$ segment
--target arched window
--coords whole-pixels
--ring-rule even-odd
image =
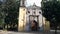
[[[25,9],[22,10],[25,11]]]
[[[35,14],[36,14],[35,10],[34,13]]]
[[[30,11],[27,12],[30,13]]]
[[[41,14],[40,10],[39,13],[40,14]]]

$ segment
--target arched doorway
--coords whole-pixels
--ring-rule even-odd
[[[38,31],[39,23],[39,16],[37,15],[30,15],[29,17],[30,29],[32,31]],[[34,26],[35,23],[36,29],[34,28],[32,28],[32,24]]]

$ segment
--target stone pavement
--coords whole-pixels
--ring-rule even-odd
[[[6,31],[0,30],[0,34],[54,34],[54,32],[18,32],[10,31]],[[56,33],[59,34],[60,34],[60,32]]]

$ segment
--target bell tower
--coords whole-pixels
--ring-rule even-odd
[[[20,7],[25,7],[25,0],[20,0]]]
[[[26,19],[26,12],[27,10],[25,6],[25,0],[20,0],[20,4],[19,13],[18,24],[18,31],[25,31]]]

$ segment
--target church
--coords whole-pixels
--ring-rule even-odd
[[[18,27],[18,31],[36,31],[34,30],[39,31],[44,30],[45,21],[45,17],[43,17],[41,7],[38,6],[34,3],[33,5],[26,7],[24,3],[24,0],[20,0],[20,3],[19,14]],[[34,27],[34,25],[35,25],[35,26]],[[33,26],[33,27],[32,28],[32,26]]]
[[[35,2],[32,6],[28,6],[27,9],[26,19],[26,23],[30,23],[28,22],[32,23],[30,22],[34,20],[38,23],[39,28],[41,29],[43,24],[45,21],[44,17],[42,16],[42,12],[40,7],[38,6],[36,6]]]

